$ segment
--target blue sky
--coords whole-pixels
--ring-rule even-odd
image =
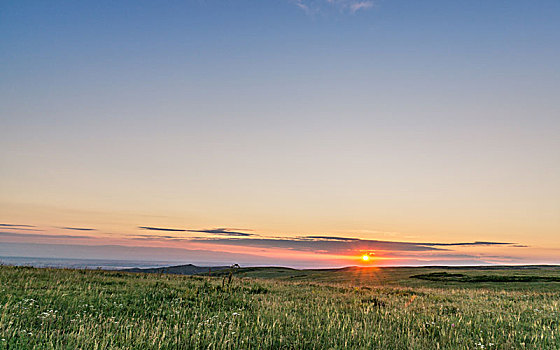
[[[275,1],[51,1],[4,1],[0,6],[0,158],[0,222],[9,225],[34,225],[55,236],[61,227],[96,227],[94,235],[131,245],[139,242],[123,239],[143,227],[175,227],[196,230],[241,227],[268,237],[328,236],[406,242],[509,242],[531,248],[500,253],[527,261],[552,261],[560,248],[560,137],[560,3],[556,1],[428,1],[281,0]],[[19,244],[25,237],[5,234],[12,239]],[[28,243],[36,243],[36,236],[28,235]]]

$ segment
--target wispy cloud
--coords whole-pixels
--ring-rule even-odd
[[[145,230],[159,231],[176,232],[185,232],[188,230],[184,229],[166,228],[157,227],[145,226],[140,226],[137,228]]]
[[[35,228],[38,226],[31,225],[27,225],[9,224],[0,224],[0,228],[5,228],[10,230],[25,231],[43,231],[43,230]]]
[[[32,225],[28,225],[10,224],[0,224],[0,227],[20,228],[32,228],[37,226]]]
[[[352,13],[354,13],[360,10],[364,10],[373,7],[373,2],[369,1],[360,1],[358,2],[351,2],[348,6],[348,7]]]
[[[342,12],[351,13],[353,14],[359,11],[364,10],[370,9],[374,6],[374,2],[370,0],[293,0],[292,2],[298,7],[302,10],[308,14],[324,13],[328,11],[333,9]]]
[[[68,235],[45,234],[25,233],[14,232],[4,231],[0,231],[0,237],[22,238],[27,239],[32,238],[37,239],[35,238],[58,239],[95,239],[99,237],[90,236]]]
[[[366,240],[354,238],[319,236],[303,236],[305,237],[288,238],[284,239],[278,238],[203,238],[191,239],[196,242],[216,244],[223,245],[285,249],[310,252],[320,252],[334,254],[355,254],[362,251],[402,251],[406,252],[423,251],[449,251],[451,247],[466,246],[496,246],[511,245],[514,243],[496,242],[466,242],[450,243],[416,242],[383,241],[379,240]]]
[[[311,14],[311,10],[309,6],[306,4],[305,4],[303,0],[297,0],[293,2],[296,3],[294,4],[308,14]]]
[[[247,229],[224,228],[215,228],[213,229],[209,229],[191,230],[187,230],[188,232],[205,233],[228,236],[234,236],[243,237],[254,236],[255,234],[244,232],[241,231],[251,231]]]
[[[341,237],[331,236],[304,236],[303,239],[319,240],[336,241],[356,241],[360,239],[354,238]]]
[[[161,239],[172,239],[176,238],[175,236],[165,235],[161,235],[153,234],[155,235],[147,234],[140,234],[138,235],[130,236],[130,239],[141,240]]]
[[[427,246],[481,246],[500,245],[511,245],[515,243],[499,242],[480,241],[476,241],[474,242],[452,243],[420,243]]]
[[[176,232],[181,232],[204,233],[218,235],[227,236],[240,237],[244,237],[255,236],[255,234],[244,232],[245,231],[252,231],[248,229],[228,228],[220,228],[198,229],[188,229],[166,228],[146,226],[138,226],[139,229],[155,231]]]
[[[57,228],[65,230],[83,231],[95,231],[97,230],[93,228],[89,228],[73,227],[57,227]]]
[[[172,242],[190,242],[215,245],[272,249],[286,249],[296,251],[335,254],[355,254],[362,251],[407,252],[437,252],[452,251],[452,247],[485,246],[516,246],[516,243],[487,241],[461,242],[408,242],[358,239],[360,238],[320,235],[314,235],[289,238],[277,237],[265,237],[252,233],[244,232],[252,230],[245,229],[225,228],[193,229],[176,229],[148,227],[140,227],[148,230],[165,231],[177,231],[209,234],[228,237],[185,237],[150,235],[135,235],[134,240],[158,240]]]

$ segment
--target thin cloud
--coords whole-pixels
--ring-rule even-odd
[[[240,231],[251,231],[246,229],[224,228],[215,228],[213,229],[189,230],[186,231],[190,232],[201,233],[206,233],[218,235],[232,236],[243,237],[255,236],[255,234],[254,234],[243,232]]]
[[[318,252],[334,254],[353,254],[360,251],[421,252],[436,252],[451,251],[447,248],[458,246],[473,246],[510,245],[514,243],[494,242],[464,242],[454,243],[412,242],[385,241],[375,240],[365,240],[354,238],[319,236],[307,236],[307,237],[280,239],[282,238],[202,238],[192,239],[192,241],[202,243],[260,248],[270,248],[285,249],[309,252]]]
[[[13,230],[28,232],[32,231],[35,232],[40,232],[45,230],[39,229],[25,228],[11,227],[8,229]]]
[[[308,14],[310,14],[311,11],[308,5],[304,4],[302,0],[298,0],[294,2],[297,7],[298,7]]]
[[[142,234],[138,234],[140,235],[135,235],[130,238],[133,239],[172,239],[177,237],[166,235],[158,235]]]
[[[478,241],[474,241],[476,242],[456,243],[422,243],[423,245],[432,246],[479,246],[498,245],[512,245],[515,243],[499,242],[494,242]]]
[[[0,231],[0,237],[24,238],[36,238],[59,239],[95,239],[98,237],[90,236],[68,235],[44,234],[40,234],[24,233],[4,231]]]
[[[242,231],[252,231],[248,229],[224,228],[197,229],[186,229],[166,228],[146,226],[138,226],[139,229],[156,231],[175,232],[181,232],[204,233],[226,236],[243,237],[255,236],[255,234],[244,232]]]
[[[305,236],[302,238],[307,239],[318,240],[337,241],[356,241],[360,239],[355,238],[340,237],[332,236]]]
[[[0,224],[0,228],[5,228],[11,230],[24,231],[29,232],[27,231],[32,231],[37,232],[42,231],[44,230],[36,228],[37,226],[31,225],[27,225],[7,224]]]
[[[340,12],[344,12],[353,14],[359,11],[366,10],[374,7],[374,2],[369,0],[293,0],[292,3],[293,3],[307,14],[311,15],[319,13],[323,13],[327,12],[332,9],[336,10]]]
[[[364,10],[373,7],[373,2],[369,1],[358,1],[360,2],[355,2],[348,5],[349,8],[352,13],[354,13],[360,10]]]
[[[95,231],[97,230],[93,228],[89,228],[71,227],[57,227],[57,228],[66,230],[83,231]]]
[[[144,226],[138,226],[139,229],[148,230],[159,231],[178,232],[185,232],[188,230],[183,229],[165,228],[156,227]]]

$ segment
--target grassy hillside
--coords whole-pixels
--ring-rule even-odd
[[[487,266],[483,267],[352,267],[337,269],[311,269],[301,270],[278,267],[254,267],[242,268],[235,271],[236,276],[261,279],[272,279],[290,281],[330,283],[339,283],[357,286],[393,286],[397,287],[478,288],[517,289],[536,289],[555,291],[560,290],[560,283],[548,283],[552,282],[560,282],[560,266]],[[223,276],[229,273],[228,269],[213,272],[213,276]],[[465,278],[445,278],[437,274],[461,275]]]
[[[229,285],[220,277],[72,270],[64,270],[0,267],[0,349],[323,349],[560,349],[560,282],[496,282],[487,288],[484,284],[425,280],[409,276],[437,272],[437,268],[413,269],[351,269],[327,271],[305,271],[261,268],[241,270]],[[556,269],[511,270],[472,270],[457,272],[464,275],[497,273],[506,274],[559,275]]]

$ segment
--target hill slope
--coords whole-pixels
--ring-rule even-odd
[[[192,264],[187,264],[185,265],[181,265],[165,267],[153,268],[137,268],[127,269],[121,270],[126,272],[143,273],[163,273],[167,274],[190,275],[211,274],[220,270],[229,269],[229,266],[214,266],[210,267],[206,266],[196,266]]]

